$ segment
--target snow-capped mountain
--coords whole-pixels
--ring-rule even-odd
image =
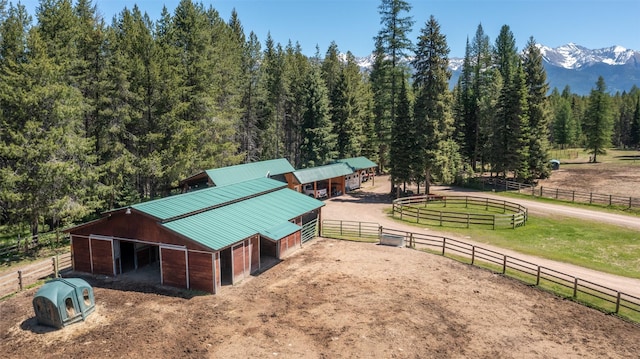
[[[547,64],[568,69],[579,69],[597,64],[616,65],[625,65],[629,64],[637,66],[640,62],[640,52],[628,49],[618,46],[593,50],[571,43],[554,48],[552,48],[539,44],[537,45],[541,52]]]
[[[629,91],[633,85],[640,87],[640,51],[633,50],[618,46],[599,49],[588,49],[579,45],[571,43],[554,48],[538,44],[544,61],[544,66],[547,72],[547,80],[551,89],[556,88],[561,91],[568,85],[572,92],[581,95],[588,95],[595,85],[599,76],[604,78],[608,91],[612,93],[619,91]],[[451,87],[456,84],[461,71],[463,58],[449,58],[449,67],[452,72]],[[356,58],[357,63],[363,71],[371,70],[373,62],[373,55]]]

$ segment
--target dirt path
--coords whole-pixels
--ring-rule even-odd
[[[527,261],[614,289],[640,298],[640,280],[605,273],[574,265],[532,256],[474,241],[468,237],[460,237],[429,228],[422,229],[401,223],[390,218],[385,211],[390,208],[388,193],[390,186],[387,175],[375,178],[375,184],[366,183],[359,194],[343,196],[328,200],[322,211],[323,219],[349,220],[378,223],[384,227],[415,232],[423,231],[427,234],[441,235],[457,239]],[[640,232],[640,220],[635,217],[586,210],[559,205],[541,204],[534,201],[510,200],[519,203],[529,208],[531,213],[554,214],[599,221],[631,228],[637,228]],[[448,187],[435,187],[433,193],[450,193],[458,195],[475,195],[470,191],[462,189],[453,190]],[[504,197],[494,196],[484,192],[480,193],[475,192],[478,197],[490,197],[504,200]]]

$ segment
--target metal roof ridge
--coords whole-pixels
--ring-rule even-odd
[[[202,213],[229,205],[244,201],[251,198],[256,198],[269,193],[281,190],[287,187],[283,182],[283,185],[275,188],[270,189],[247,196],[242,197],[222,203],[210,206],[176,216],[172,217],[160,221],[158,222],[162,224],[185,218]],[[228,185],[219,188],[225,187],[232,186],[234,185]],[[211,189],[215,189],[217,187],[211,187]]]

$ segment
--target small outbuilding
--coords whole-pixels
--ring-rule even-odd
[[[39,324],[57,328],[61,328],[68,325],[85,319],[95,308],[95,301],[92,287],[85,280],[78,278],[58,278],[49,281],[42,286],[36,293],[33,300],[33,305],[37,320]]]

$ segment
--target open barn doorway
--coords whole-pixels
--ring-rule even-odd
[[[154,245],[132,241],[114,240],[114,247],[115,255],[114,257],[116,272],[124,278],[136,281],[140,281],[154,283],[161,283],[159,247]]]

